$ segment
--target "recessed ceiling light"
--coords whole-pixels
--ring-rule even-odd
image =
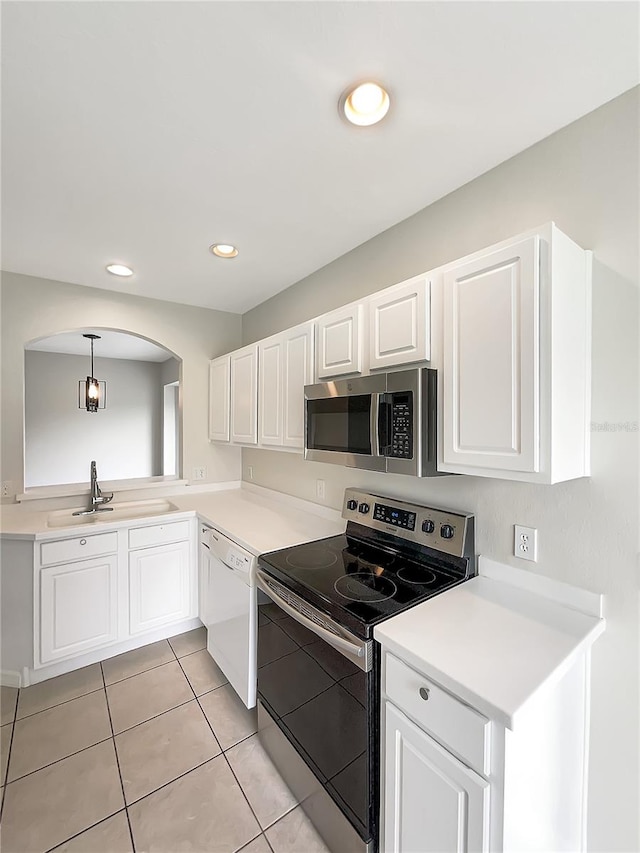
[[[382,120],[388,112],[390,104],[389,96],[386,90],[375,82],[367,81],[345,91],[339,101],[339,110],[349,122],[358,126],[370,126]]]
[[[117,276],[126,277],[133,275],[133,270],[127,266],[120,264],[110,264],[106,266],[106,270],[110,273]]]
[[[219,243],[210,246],[210,251],[215,255],[222,258],[234,258],[239,254],[238,250],[234,245]]]

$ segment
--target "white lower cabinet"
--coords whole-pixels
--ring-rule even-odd
[[[194,518],[141,525],[139,518],[134,524],[103,532],[36,542],[34,548],[34,668],[39,669],[57,662],[68,662],[85,654],[137,638],[144,642],[142,635],[196,617],[198,612],[198,580],[197,576],[196,523]]]
[[[40,569],[40,659],[43,664],[83,653],[110,644],[118,639],[118,600],[117,555],[108,556]]]
[[[129,592],[130,596],[129,627],[131,634],[138,634],[191,616],[191,588],[192,582],[191,559],[191,542],[185,541],[172,544],[142,549],[129,553]]]
[[[483,851],[488,849],[488,828],[489,782],[464,765],[388,702],[386,706],[385,739],[385,764],[387,769],[384,824],[385,828],[384,850],[388,853],[442,853],[446,851]]]
[[[502,721],[490,718],[383,648],[381,784],[381,853],[473,853],[480,851],[535,853],[585,850],[589,673],[588,652],[578,656],[563,676],[548,682],[522,704],[509,728]]]

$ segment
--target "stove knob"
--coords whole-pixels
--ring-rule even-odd
[[[452,539],[454,535],[454,528],[448,524],[441,525],[440,534],[443,539]]]
[[[347,509],[353,511],[357,509],[358,505],[357,501],[353,499],[351,499],[347,501]]]
[[[434,532],[435,526],[433,520],[429,519],[423,521],[421,528],[423,532],[429,534]]]
[[[370,508],[368,504],[363,502],[362,504],[361,502],[358,508],[359,512],[363,514],[367,514],[369,512]]]

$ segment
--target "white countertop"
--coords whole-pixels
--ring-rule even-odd
[[[196,511],[201,520],[208,523],[255,555],[309,541],[340,534],[344,531],[346,524],[338,512],[292,499],[277,493],[258,492],[245,488],[188,496],[171,496],[171,501],[182,510],[191,509]]]
[[[375,628],[374,635],[382,646],[492,719],[512,729],[519,709],[545,684],[561,677],[571,664],[604,630],[604,620],[548,598],[553,582],[540,577],[541,595],[519,586],[518,575],[527,574],[526,584],[530,587],[532,574],[505,566],[492,577],[482,576],[482,558],[480,558],[480,575],[390,619]],[[581,596],[601,597],[577,590],[575,600],[582,603]],[[560,598],[570,589],[560,583]],[[500,566],[492,561],[485,561],[493,567]],[[504,581],[513,578],[514,584]]]
[[[5,538],[35,540],[64,538],[137,524],[164,523],[197,514],[202,521],[211,525],[255,555],[280,548],[342,533],[346,526],[338,511],[292,498],[273,491],[246,484],[241,488],[231,488],[208,492],[198,490],[190,494],[168,494],[167,498],[178,510],[171,513],[109,523],[109,519],[63,527],[48,527],[47,520],[53,510],[36,510],[30,505],[1,505],[1,533]]]

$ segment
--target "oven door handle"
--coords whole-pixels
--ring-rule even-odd
[[[363,640],[361,644],[353,643],[316,623],[287,602],[272,588],[265,579],[266,575],[259,570],[256,573],[256,582],[258,587],[280,608],[292,618],[325,641],[334,648],[344,654],[356,664],[361,670],[368,671],[371,667],[370,657],[368,653],[370,644]]]

